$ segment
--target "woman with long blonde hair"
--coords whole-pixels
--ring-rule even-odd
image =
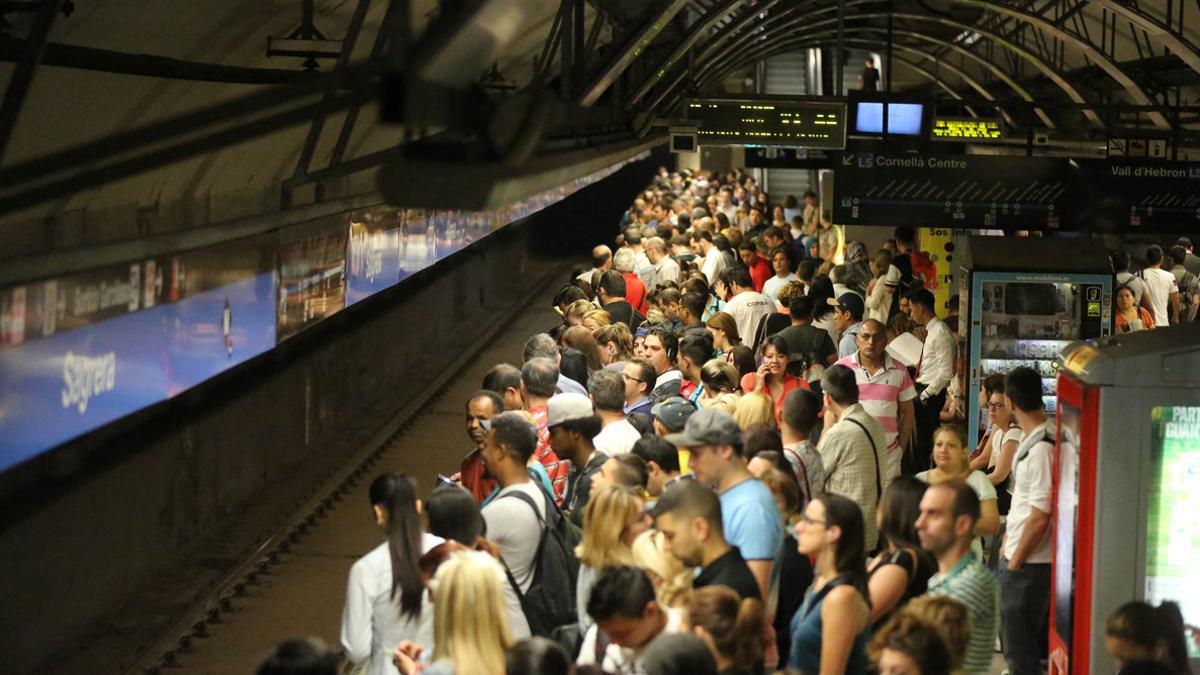
[[[504,675],[506,652],[514,644],[503,592],[504,572],[500,564],[487,553],[470,551],[455,553],[439,567],[430,585],[434,606],[434,647],[432,663],[421,671],[422,675]],[[403,675],[415,675],[422,653],[421,648],[410,642],[403,642],[395,653],[394,664]]]
[[[694,569],[686,567],[671,553],[664,548],[664,535],[658,531],[650,530],[640,535],[634,542],[632,548],[635,565],[646,572],[654,585],[657,601],[665,607],[674,608],[682,607],[690,594],[695,573]]]
[[[634,565],[632,543],[651,526],[646,512],[644,500],[629,489],[618,486],[609,486],[591,494],[584,509],[582,540],[575,550],[580,562],[576,593],[577,613],[582,634],[586,632],[593,622],[586,609],[591,589],[603,568],[613,566]]]

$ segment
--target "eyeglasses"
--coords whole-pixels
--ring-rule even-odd
[[[806,525],[820,525],[824,526],[827,525],[827,521],[812,518],[802,513],[799,517],[800,522]]]
[[[992,410],[999,410],[1004,408],[1005,406],[1004,402],[993,402],[988,404],[988,408]]]
[[[640,383],[644,383],[644,381],[638,378],[633,377],[623,373],[622,375],[625,380]]]

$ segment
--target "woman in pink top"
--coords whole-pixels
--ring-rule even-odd
[[[746,374],[741,381],[741,387],[745,393],[760,392],[767,396],[772,402],[775,411],[776,425],[780,422],[784,400],[788,393],[798,388],[808,389],[808,383],[795,377],[787,371],[790,355],[787,341],[777,335],[766,339],[761,349],[761,364],[756,372]]]

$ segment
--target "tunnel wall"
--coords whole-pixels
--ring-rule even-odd
[[[261,357],[119,426],[82,439],[74,465],[57,476],[41,476],[4,497],[5,521],[0,535],[0,596],[6,600],[0,623],[0,647],[9,673],[51,669],[62,649],[144,590],[149,579],[160,577],[183,559],[210,558],[214,569],[238,559],[229,551],[247,552],[260,532],[238,520],[249,509],[268,525],[288,515],[328,473],[362,448],[356,444],[386,417],[429,394],[425,387],[476,341],[482,327],[506,320],[524,303],[537,282],[558,274],[566,282],[568,267],[595,243],[616,236],[618,218],[636,192],[646,185],[656,164],[647,160],[629,165],[612,176],[524,220],[508,226],[417,275],[334,316]]]

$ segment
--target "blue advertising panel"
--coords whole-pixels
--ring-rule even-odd
[[[175,395],[274,346],[274,275],[260,248],[248,241],[203,251],[116,267],[32,285],[38,292],[31,294],[29,286],[6,289],[5,324],[10,328],[0,352],[0,466],[1,471],[104,424]],[[24,294],[26,299],[23,307],[11,299]],[[97,313],[109,315],[106,320],[94,321]],[[27,302],[31,295],[39,296],[36,303]],[[27,330],[12,330],[22,323]]]
[[[393,208],[377,208],[351,214],[349,229],[349,246],[346,275],[346,306],[351,305],[396,284],[400,278],[400,260],[401,246],[400,211]]]
[[[0,472],[108,423],[183,392],[248,359],[274,348],[279,342],[449,256],[507,224],[518,221],[613,173],[625,164],[645,158],[646,153],[503,208],[486,211],[418,211],[383,205],[297,224],[273,232],[161,258],[135,261],[0,289]]]

